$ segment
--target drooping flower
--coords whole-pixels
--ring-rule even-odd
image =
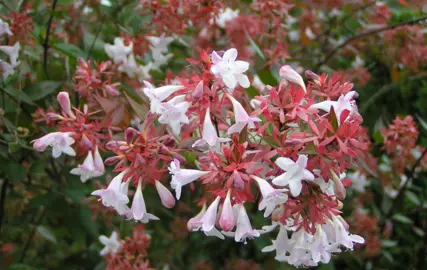
[[[159,220],[159,218],[147,212],[143,195],[141,187],[142,180],[138,181],[138,186],[133,199],[131,209],[132,214],[132,218],[136,221],[140,221],[143,223],[148,223],[150,219],[151,220]]]
[[[259,237],[260,235],[259,231],[254,229],[252,229],[252,226],[243,203],[238,205],[237,206],[237,222],[236,229],[234,237],[236,242],[245,242],[246,244],[246,239],[249,238]]]
[[[95,167],[93,156],[91,151],[89,151],[87,156],[83,163],[84,164],[78,165],[78,167],[71,170],[70,173],[76,175],[80,175],[80,179],[84,184],[88,179],[100,176],[104,173],[102,172],[97,170]]]
[[[276,206],[285,203],[289,197],[283,192],[287,190],[285,189],[276,189],[274,188],[265,180],[256,176],[252,175],[251,177],[257,182],[262,195],[262,199],[260,203],[259,204],[258,210],[262,210],[265,209],[264,216],[264,217],[268,217],[273,211],[276,207]]]
[[[20,44],[21,43],[17,42],[13,45],[15,46],[0,46],[0,50],[9,56],[10,62],[10,64],[14,67],[15,67],[20,64],[20,61],[17,60],[19,56]]]
[[[123,171],[112,179],[112,180],[108,186],[107,189],[103,189],[97,190],[91,193],[90,195],[99,196],[104,206],[109,207],[113,207],[117,210],[118,209],[122,209],[124,204],[125,206],[129,202],[129,198],[123,192],[122,181],[127,171]]]
[[[155,186],[160,198],[163,205],[168,208],[173,208],[175,204],[175,199],[172,194],[160,181],[156,180],[155,182]]]
[[[170,173],[172,176],[171,187],[175,190],[176,194],[176,197],[179,201],[181,194],[182,186],[188,184],[209,173],[208,171],[203,171],[191,169],[181,169],[180,166],[180,162],[176,159],[170,163],[169,169],[168,167]]]
[[[281,67],[279,72],[281,77],[284,79],[285,83],[291,82],[300,86],[303,88],[304,92],[307,92],[305,84],[302,78],[292,67],[288,65],[285,65]]]
[[[151,36],[147,36],[146,39],[151,43],[151,47],[150,48],[153,53],[153,55],[157,53],[157,54],[162,53],[167,53],[168,51],[168,45],[175,39],[172,37],[166,37],[164,32],[160,37]]]
[[[8,23],[4,22],[1,18],[0,21],[0,36],[2,36],[6,34],[9,36],[12,36],[13,34],[10,29]]]
[[[164,110],[164,107],[162,106],[162,102],[172,94],[177,91],[184,88],[184,86],[180,85],[169,85],[156,88],[146,81],[144,81],[145,86],[143,89],[144,94],[150,99],[150,111],[157,114],[161,114]]]
[[[302,187],[302,180],[312,181],[314,180],[314,176],[310,171],[306,169],[308,158],[304,155],[299,155],[297,160],[295,163],[291,158],[280,157],[275,161],[276,165],[286,172],[278,176],[272,180],[273,184],[280,186],[284,186],[289,185],[292,196],[296,197],[300,194]]]
[[[231,231],[234,227],[236,222],[234,215],[230,197],[231,197],[231,189],[228,189],[226,197],[223,203],[221,214],[219,220],[219,224],[222,229],[227,232],[227,231]]]
[[[114,40],[114,45],[108,44],[104,44],[104,49],[108,56],[114,60],[112,61],[116,64],[120,64],[126,62],[128,59],[128,55],[132,53],[133,49],[133,44],[131,43],[127,46],[124,45],[124,39],[117,36]]]
[[[210,108],[208,108],[205,115],[202,133],[202,138],[196,141],[193,145],[193,147],[201,147],[205,145],[206,144],[208,144],[210,149],[214,151],[218,152],[220,147],[220,143],[229,141],[232,139],[226,138],[219,138],[216,130],[212,122],[210,114]]]
[[[195,217],[189,220],[187,227],[192,231],[197,231],[201,229],[207,236],[215,236],[221,239],[224,239],[224,237],[215,227],[217,217],[217,213],[220,200],[219,196],[214,200],[205,212],[204,210],[207,206],[204,206],[201,212]]]
[[[219,56],[217,52],[214,51],[212,54],[212,60],[213,64],[211,68],[211,72],[218,78],[221,78],[226,86],[232,91],[238,84],[246,89],[251,85],[247,76],[243,74],[249,67],[249,63],[244,61],[236,61],[238,53],[236,49],[233,48],[228,50],[224,53],[223,57]]]
[[[354,246],[354,243],[358,243],[362,244],[366,241],[360,236],[351,234],[348,231],[348,226],[341,216],[332,215],[332,218],[324,225],[322,227],[327,235],[330,242],[334,243],[338,245],[342,245],[348,249],[352,250]]]
[[[0,61],[0,73],[2,74],[3,80],[6,80],[9,76],[10,75],[14,74],[15,71],[14,70],[12,65],[5,61],[1,60]]]
[[[235,124],[234,124],[227,130],[228,134],[236,133],[240,133],[247,124],[249,130],[250,129],[255,127],[254,123],[256,122],[260,122],[262,120],[257,117],[252,117],[248,115],[248,114],[243,107],[235,98],[230,95],[227,95],[231,102],[232,102],[235,120]]]
[[[113,253],[113,254],[118,252],[118,251],[122,245],[122,243],[118,236],[117,232],[113,231],[110,237],[104,236],[106,235],[101,235],[99,236],[99,240],[104,246],[104,248],[100,251],[100,255],[102,256]]]
[[[64,92],[60,92],[57,96],[57,100],[61,107],[63,112],[64,112],[69,116],[73,118],[75,118],[75,116],[71,109],[71,104],[70,100],[69,95],[68,93],[63,91]]]
[[[68,132],[53,132],[31,142],[34,142],[33,148],[39,152],[43,152],[48,146],[52,146],[52,157],[57,158],[63,153],[71,156],[75,156],[76,154],[74,150],[71,146],[75,141],[72,137],[74,133]]]

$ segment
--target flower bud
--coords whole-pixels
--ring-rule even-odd
[[[156,180],[155,183],[156,188],[162,203],[165,207],[169,208],[173,208],[175,205],[175,199],[171,192],[160,182]]]
[[[203,94],[204,87],[203,80],[201,80],[197,85],[192,94],[192,96],[194,100],[198,100],[202,98]]]
[[[71,110],[71,105],[69,95],[67,92],[60,92],[57,96],[57,100],[61,107],[63,111],[64,112],[69,116],[75,118],[75,116],[73,112]]]
[[[219,219],[219,224],[224,231],[231,231],[235,225],[235,218],[233,212],[233,210],[230,198],[231,192],[230,188],[227,193],[226,199],[225,199],[223,204],[222,209],[221,215]]]
[[[291,82],[300,86],[303,88],[304,92],[308,92],[306,91],[306,87],[302,77],[290,66],[288,65],[286,65],[281,67],[279,72],[281,77],[283,78],[285,82]]]

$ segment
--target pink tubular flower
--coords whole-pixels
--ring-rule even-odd
[[[227,231],[231,231],[234,227],[236,222],[234,215],[230,197],[231,195],[231,189],[227,190],[227,195],[223,203],[221,215],[219,219],[219,224],[222,229],[227,232]]]
[[[189,169],[181,169],[180,167],[180,163],[177,159],[173,159],[175,160],[171,162],[169,167],[169,171],[172,176],[171,187],[175,190],[176,194],[176,197],[179,201],[181,194],[182,186],[186,185],[209,173],[208,171],[204,171]]]
[[[52,146],[52,157],[57,158],[63,153],[71,156],[75,156],[76,154],[74,150],[71,146],[75,141],[71,136],[74,134],[70,132],[53,132],[31,142],[34,143],[33,147],[36,151],[43,152],[48,146]]]
[[[273,179],[273,184],[280,186],[284,186],[289,185],[292,196],[296,197],[300,194],[302,187],[302,180],[314,181],[314,175],[310,171],[306,169],[308,157],[304,155],[299,155],[297,160],[295,163],[291,158],[279,157],[275,162],[280,168],[286,172],[280,175]]]
[[[196,141],[193,145],[193,147],[200,147],[206,145],[204,144],[208,144],[210,149],[214,151],[218,152],[220,148],[220,143],[229,141],[232,139],[226,138],[219,138],[216,130],[211,120],[210,112],[210,108],[208,108],[205,115],[202,134],[202,138]]]
[[[291,82],[300,86],[303,88],[304,92],[307,92],[305,84],[302,78],[291,66],[287,65],[281,67],[279,72],[281,77],[284,79],[285,83]]]
[[[236,133],[240,133],[247,124],[248,128],[248,129],[253,128],[255,127],[254,123],[257,122],[261,122],[261,119],[254,117],[249,116],[248,114],[240,103],[234,98],[230,95],[226,95],[230,100],[232,102],[235,119],[235,124],[231,126],[228,130],[228,134]]]
[[[320,102],[312,105],[309,107],[312,108],[319,109],[329,113],[332,107],[336,113],[338,122],[340,121],[340,117],[341,113],[345,110],[349,110],[350,114],[357,113],[357,109],[355,105],[355,100],[354,102],[353,98],[358,95],[356,91],[350,91],[345,95],[341,95],[338,100],[339,101],[333,101],[329,100]]]
[[[274,188],[265,180],[256,176],[252,175],[251,177],[257,182],[262,195],[262,199],[260,203],[259,204],[258,210],[262,210],[265,209],[264,216],[264,217],[268,217],[273,211],[276,207],[276,206],[285,203],[289,197],[283,192],[287,190],[285,189],[276,189]]]
[[[247,88],[251,85],[247,76],[242,73],[247,71],[249,67],[249,63],[244,61],[236,61],[238,53],[235,48],[231,48],[224,53],[223,57],[219,56],[215,50],[212,54],[212,60],[213,64],[211,68],[211,72],[218,78],[222,78],[223,82],[229,89],[233,90],[238,84],[245,88]]]
[[[69,95],[67,92],[60,92],[57,96],[57,100],[61,107],[63,112],[67,114],[69,116],[73,118],[75,118],[75,116],[71,109],[71,105]]]
[[[253,229],[246,211],[244,206],[243,204],[239,204],[238,206],[237,204],[237,222],[236,229],[234,237],[236,242],[245,242],[246,244],[246,239],[249,238],[259,237],[260,235],[259,231]]]
[[[99,196],[104,206],[109,207],[113,207],[117,210],[122,208],[123,204],[125,205],[129,202],[129,198],[123,193],[122,182],[124,176],[127,172],[128,171],[123,171],[115,177],[112,180],[109,185],[106,189],[97,190],[91,193],[91,195]]]
[[[88,179],[100,176],[103,174],[103,171],[98,171],[95,165],[92,153],[93,152],[89,151],[87,156],[83,163],[84,164],[78,165],[78,167],[71,170],[70,173],[76,175],[80,175],[80,179],[84,184]]]
[[[148,223],[150,219],[151,220],[159,220],[159,218],[147,212],[143,195],[142,191],[141,186],[142,181],[141,180],[138,182],[138,186],[133,199],[131,208],[132,216],[135,221],[140,221],[143,223]]]
[[[155,183],[156,189],[158,193],[162,203],[165,207],[169,208],[173,208],[175,205],[175,199],[172,194],[160,181],[156,180]]]

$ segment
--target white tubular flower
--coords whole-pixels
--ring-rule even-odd
[[[233,48],[228,50],[224,53],[223,57],[220,57],[215,50],[212,54],[212,60],[213,64],[211,68],[211,72],[218,78],[221,78],[226,86],[232,91],[238,84],[246,89],[250,86],[250,82],[247,76],[243,74],[249,67],[249,63],[244,61],[236,61],[236,59],[238,54],[237,49]]]
[[[3,80],[6,80],[10,75],[14,74],[14,70],[12,65],[5,61],[1,60],[0,61],[0,73],[2,74]]]
[[[239,16],[239,10],[234,10],[228,7],[224,10],[223,9],[219,15],[215,18],[215,22],[217,26],[223,29],[225,29],[227,23]],[[213,19],[211,19],[210,24],[213,24]]]
[[[118,251],[122,245],[122,243],[120,239],[119,240],[118,235],[115,231],[110,235],[112,236],[108,237],[104,235],[99,236],[99,240],[104,246],[104,248],[100,251],[100,255],[103,256],[113,253],[113,254],[118,252]]]
[[[170,163],[169,169],[168,167],[170,173],[172,176],[171,187],[175,190],[176,194],[176,197],[179,201],[181,194],[182,186],[186,185],[211,172],[206,171],[204,171],[189,169],[181,169],[180,166],[180,162],[176,159]]]
[[[346,228],[348,226],[341,216],[337,216],[333,215],[331,219],[324,225],[322,227],[327,235],[329,242],[337,246],[342,245],[348,249],[352,250],[354,246],[354,243],[358,243],[363,244],[365,241],[361,236],[357,235],[350,234]]]
[[[124,39],[119,37],[114,38],[114,45],[108,44],[104,44],[104,49],[107,55],[111,58],[112,58],[114,63],[116,64],[120,64],[128,61],[128,56],[129,55],[133,52],[133,44],[131,43],[127,46],[124,45]]]
[[[142,180],[139,180],[137,189],[134,196],[132,203],[131,209],[130,209],[132,213],[132,217],[135,221],[139,221],[143,223],[147,223],[151,220],[159,220],[159,218],[147,212],[145,203],[142,192],[141,185]]]
[[[123,186],[122,185],[122,181],[127,171],[123,171],[112,179],[112,180],[108,186],[107,189],[103,189],[97,190],[91,193],[90,195],[99,196],[104,206],[109,207],[113,207],[120,212],[119,210],[122,210],[123,206],[129,202],[129,198],[127,196],[127,185],[126,188],[126,194],[124,194]],[[129,182],[130,180],[126,181]]]
[[[192,146],[193,147],[202,147],[206,144],[210,145],[209,146],[209,149],[216,152],[219,152],[220,148],[220,143],[227,142],[231,140],[230,138],[219,138],[216,130],[212,122],[210,114],[210,108],[208,108],[205,115],[202,133],[202,138],[196,141]]]
[[[175,39],[172,37],[166,37],[164,32],[160,37],[151,36],[147,36],[146,38],[150,43],[151,44],[150,48],[153,53],[153,54],[166,53],[168,52],[168,45]]]
[[[264,216],[264,217],[268,217],[273,211],[276,207],[276,206],[285,203],[289,197],[283,192],[287,190],[285,189],[276,189],[274,188],[265,180],[256,176],[252,175],[251,177],[257,182],[262,195],[262,199],[259,205],[258,210],[262,211],[261,210],[265,209]]]
[[[257,117],[252,117],[248,115],[248,114],[243,107],[235,98],[230,95],[227,95],[231,102],[232,102],[235,120],[235,124],[234,124],[228,129],[227,133],[229,134],[236,133],[240,133],[247,124],[248,128],[249,129],[254,128],[255,126],[254,122],[262,122],[260,121],[262,120]]]
[[[238,206],[237,204],[237,221],[236,230],[234,236],[236,242],[242,242],[246,243],[247,238],[252,238],[259,237],[260,235],[259,231],[254,229],[252,229],[252,226],[244,206],[243,204],[239,204]]]
[[[306,169],[308,158],[304,155],[299,155],[296,162],[289,158],[281,157],[276,160],[276,165],[286,172],[278,176],[272,180],[273,184],[280,186],[285,186],[289,185],[290,190],[293,197],[295,197],[299,195],[302,189],[302,180],[312,181],[314,180],[314,176],[310,171]]]
[[[144,94],[149,98],[150,102],[150,111],[157,114],[161,114],[164,110],[164,108],[162,104],[162,102],[175,92],[184,88],[184,86],[180,85],[169,85],[156,88],[146,81],[144,81],[145,86],[143,89]]]
[[[48,146],[52,146],[52,157],[57,158],[63,153],[71,156],[75,156],[76,154],[74,150],[71,146],[75,141],[72,137],[73,133],[69,132],[53,132],[31,142],[34,143],[33,147],[36,151],[43,152]]]
[[[200,213],[195,217],[189,220],[187,226],[190,231],[197,231],[201,229],[207,236],[215,236],[221,239],[224,239],[224,237],[215,227],[216,220],[217,216],[217,212],[220,200],[219,195],[211,204],[205,212],[206,204]]]
[[[4,22],[1,18],[0,21],[0,36],[2,36],[6,34],[9,36],[12,36],[13,34],[10,29],[8,23]]]

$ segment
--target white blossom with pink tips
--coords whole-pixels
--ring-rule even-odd
[[[196,231],[201,230],[208,236],[215,236],[221,239],[224,239],[224,237],[215,227],[217,217],[217,213],[220,199],[219,195],[216,198],[207,209],[205,212],[206,206],[204,206],[199,214],[189,220],[187,226],[190,231]]]
[[[354,99],[358,95],[356,91],[350,91],[345,95],[341,95],[337,101],[333,101],[329,100],[324,101],[311,105],[310,108],[318,109],[330,113],[331,107],[334,109],[335,113],[337,116],[337,120],[340,125],[340,117],[341,113],[345,110],[347,110],[350,112],[349,116],[355,113],[358,114]]]
[[[87,156],[84,161],[82,165],[78,165],[78,167],[71,170],[70,173],[75,175],[79,175],[82,182],[85,183],[88,179],[101,176],[104,172],[104,167],[102,159],[99,153],[98,148],[96,148],[95,153],[95,160],[91,151],[89,151]]]
[[[246,89],[250,86],[250,82],[248,78],[244,73],[249,69],[249,63],[244,61],[236,61],[238,53],[235,48],[231,48],[224,53],[222,57],[215,51],[213,51],[212,56],[212,60],[213,64],[211,68],[211,72],[218,78],[221,78],[224,83],[232,92],[238,84]]]
[[[123,171],[112,179],[112,180],[106,189],[95,190],[90,194],[95,196],[99,196],[104,206],[108,207],[112,207],[121,212],[125,206],[129,201],[129,199],[126,194],[123,193],[123,189],[122,182],[124,177],[127,172]],[[126,192],[127,194],[127,187]]]
[[[251,177],[257,182],[262,195],[262,199],[260,203],[259,204],[258,210],[262,211],[265,208],[264,217],[266,217],[270,216],[273,211],[276,207],[276,206],[284,203],[287,201],[288,197],[286,193],[283,193],[288,190],[286,189],[276,189],[270,185],[267,181],[259,177],[252,175]]]
[[[131,211],[133,220],[142,222],[143,223],[147,223],[151,220],[159,220],[159,218],[147,212],[145,202],[142,191],[141,185],[142,181],[141,180],[138,182],[138,186],[133,199],[132,204],[130,211]]]
[[[77,154],[71,146],[76,141],[72,137],[74,133],[68,132],[53,132],[33,141],[33,147],[36,151],[43,152],[48,146],[52,146],[52,156],[57,159],[62,153],[66,154],[70,156],[74,156]]]
[[[276,177],[272,180],[273,184],[280,186],[289,186],[292,196],[296,197],[299,195],[302,189],[302,180],[312,181],[314,180],[314,176],[310,171],[306,169],[308,158],[304,155],[299,155],[296,162],[289,158],[284,157],[280,157],[275,161],[276,165],[286,172]]]
[[[287,84],[290,82],[299,85],[305,91],[303,92],[307,92],[305,84],[302,77],[290,66],[289,65],[285,65],[281,67],[279,73],[280,75],[283,79],[283,83]]]

